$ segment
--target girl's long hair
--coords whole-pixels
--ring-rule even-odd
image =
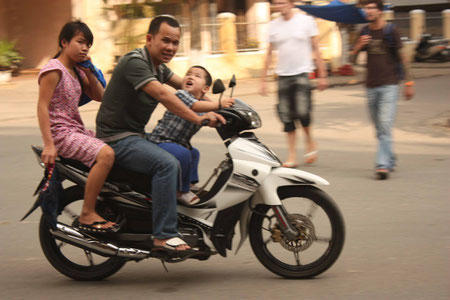
[[[71,21],[65,24],[62,28],[58,38],[58,44],[60,49],[56,55],[53,57],[55,58],[59,57],[62,51],[62,41],[65,40],[68,42],[70,42],[72,38],[76,35],[81,32],[83,34],[89,45],[93,45],[93,35],[91,31],[87,25],[79,20],[74,20],[76,21]]]

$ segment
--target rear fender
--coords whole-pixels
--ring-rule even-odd
[[[70,166],[62,164],[63,163],[56,162],[55,165],[59,173],[63,178],[75,183],[76,184],[82,187],[84,187],[86,183],[88,175],[88,173],[74,168]]]

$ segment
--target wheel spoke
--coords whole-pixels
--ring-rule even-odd
[[[269,222],[272,223],[272,219],[276,217],[275,214],[271,214],[273,215],[268,216],[270,215],[266,215],[265,218],[268,219]]]
[[[314,219],[313,218],[317,210],[318,206],[317,204],[313,203],[312,202],[307,213],[306,212],[306,216],[310,219]]]
[[[57,246],[59,249],[63,248],[66,244],[67,243],[61,242],[57,244]]]
[[[275,216],[275,214],[270,215],[272,216],[267,216],[266,214],[265,218],[268,220],[269,224],[268,223],[267,227],[266,229],[264,226],[261,226],[262,229],[271,233],[271,229],[270,229],[272,226],[272,220]]]
[[[293,252],[294,256],[295,259],[298,267],[299,266],[301,265],[300,260],[299,252],[298,251],[295,251]]]
[[[73,211],[67,207],[66,206],[63,210],[64,213],[73,220],[74,220],[78,217],[80,216]]]
[[[266,231],[271,232],[270,228],[266,228],[262,226],[261,227],[262,229]]]
[[[94,266],[94,262],[93,257],[90,251],[89,251],[85,249],[84,250],[84,251],[86,255],[87,259],[91,266]]]
[[[331,242],[331,238],[323,237],[316,237],[316,241],[318,242],[325,243],[329,243]]]

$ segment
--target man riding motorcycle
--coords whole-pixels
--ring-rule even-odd
[[[158,103],[162,103],[167,109],[190,122],[200,125],[204,119],[209,119],[212,126],[224,121],[223,117],[214,113],[199,116],[191,110],[163,85],[165,83],[177,89],[181,88],[182,79],[171,71],[166,65],[175,55],[179,45],[181,32],[179,23],[172,17],[166,15],[156,17],[151,21],[144,48],[134,50],[122,57],[115,68],[113,74],[105,92],[97,117],[97,137],[110,145],[115,151],[115,164],[133,171],[152,176],[153,225],[154,235],[154,245],[169,251],[186,251],[191,248],[177,236],[176,196],[178,173],[178,162],[174,157],[148,140],[144,129]]]

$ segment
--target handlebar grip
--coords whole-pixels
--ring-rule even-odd
[[[204,119],[201,121],[201,125],[204,126],[208,126],[210,123],[210,119]]]

